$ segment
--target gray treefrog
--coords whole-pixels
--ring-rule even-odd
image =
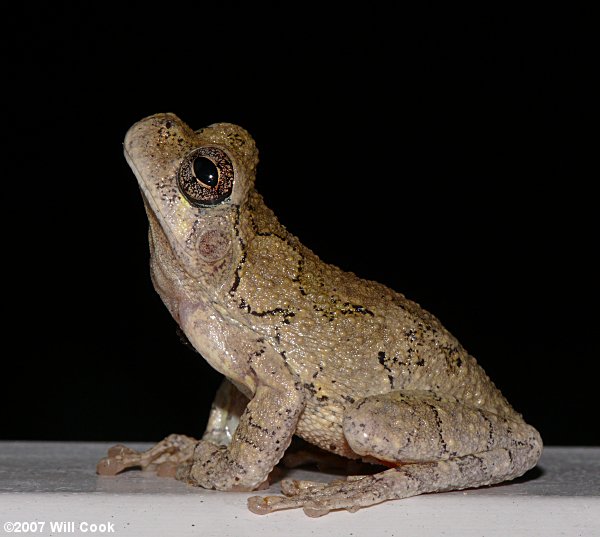
[[[541,436],[509,404],[475,360],[432,314],[393,290],[323,262],[282,226],[254,187],[258,155],[254,141],[244,129],[225,122],[194,131],[173,114],[157,114],[134,124],[125,136],[125,156],[137,178],[148,215],[152,281],[158,293],[194,348],[227,379],[218,393],[203,440],[173,434],[143,454],[118,445],[97,465],[100,474],[114,474],[129,466],[151,466],[198,486],[221,490],[254,490],[264,485],[271,470],[280,461],[294,434],[322,449],[347,458],[379,463],[389,467],[381,472],[326,484],[291,480],[281,482],[284,496],[249,497],[248,506],[256,514],[301,506],[309,516],[319,516],[335,509],[355,510],[370,505],[425,493],[488,485],[515,478],[537,464],[542,448]]]

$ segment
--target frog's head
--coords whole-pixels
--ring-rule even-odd
[[[208,285],[217,283],[225,272],[233,270],[236,229],[240,206],[244,204],[253,185],[258,158],[254,141],[244,129],[228,123],[215,124],[195,132],[173,114],[157,114],[142,120],[130,127],[124,142],[125,156],[136,176],[143,196],[150,224],[150,240],[153,251],[162,257],[158,262],[162,271],[175,264],[189,276]]]

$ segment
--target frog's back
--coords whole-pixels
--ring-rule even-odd
[[[229,298],[243,316],[245,324],[268,339],[300,377],[316,401],[336,401],[341,404],[370,395],[397,390],[429,390],[454,397],[473,406],[484,408],[500,414],[514,414],[513,410],[476,362],[434,316],[409,299],[381,284],[366,280],[322,261],[281,226],[258,194],[253,193],[250,198],[245,237],[252,237],[244,246],[245,254],[229,290]]]

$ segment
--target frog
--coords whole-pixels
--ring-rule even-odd
[[[281,460],[295,436],[327,453],[374,466],[377,470],[325,483],[312,480],[282,479],[281,494],[249,495],[246,506],[256,515],[301,507],[307,516],[316,517],[338,510],[353,511],[380,503],[423,494],[480,487],[515,479],[535,466],[544,448],[540,434],[513,408],[477,362],[435,316],[399,292],[323,261],[281,224],[255,187],[258,149],[249,132],[232,123],[216,123],[195,131],[173,113],[160,113],[141,120],[128,129],[124,142],[124,155],[137,180],[149,223],[150,269],[153,286],[190,344],[224,379],[211,408],[206,429],[201,439],[174,433],[144,452],[117,445],[97,464],[97,473],[110,476],[132,467],[149,468],[196,486],[221,491],[257,491],[269,486],[269,475]]]

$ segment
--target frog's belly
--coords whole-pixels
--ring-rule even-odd
[[[344,435],[342,427],[343,414],[344,410],[342,406],[334,404],[328,404],[316,403],[309,401],[306,406],[301,416],[297,425],[296,434],[305,440],[323,449],[351,459],[355,459],[360,458],[350,447]]]

